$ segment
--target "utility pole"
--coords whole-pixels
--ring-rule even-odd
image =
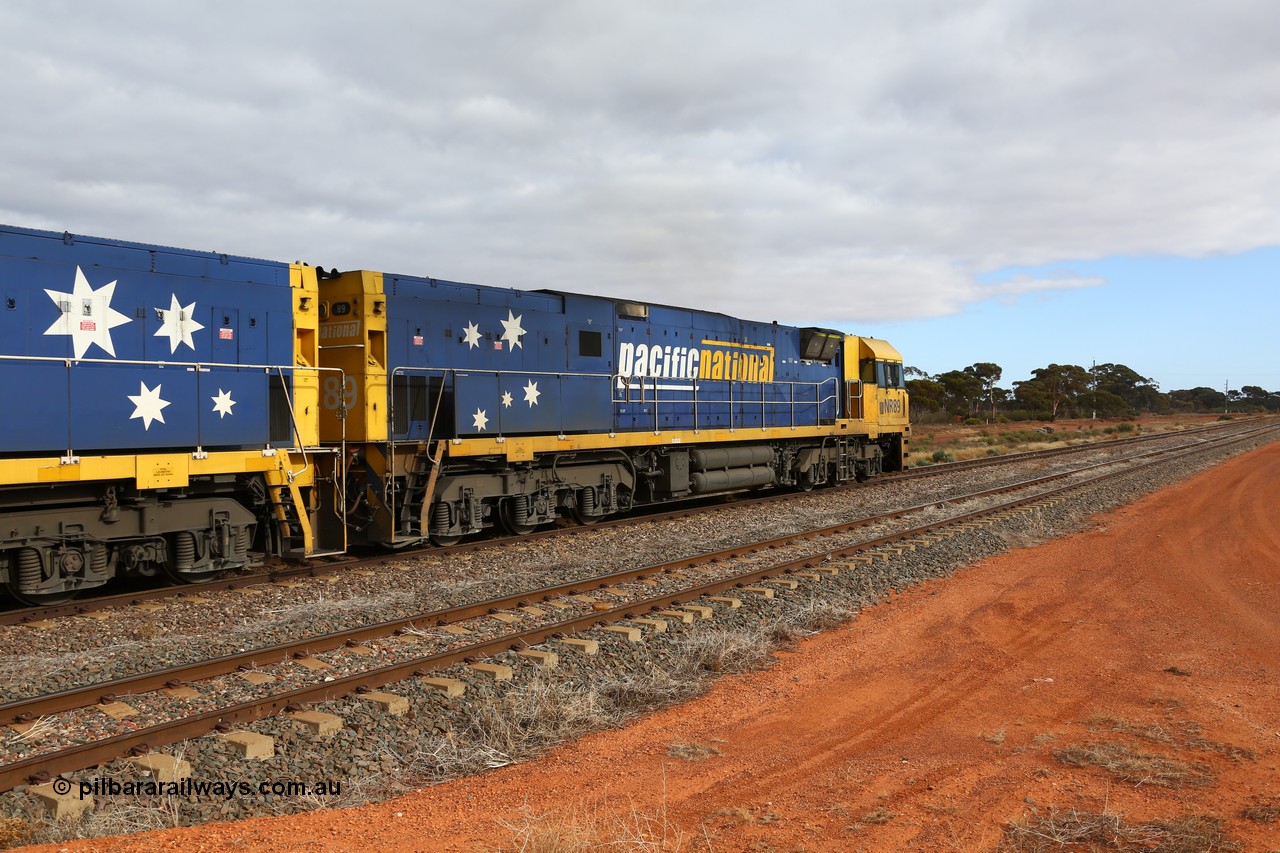
[[[1096,363],[1096,358],[1091,361],[1092,388],[1093,394],[1092,396],[1093,406],[1091,417],[1092,420],[1096,420],[1096,400],[1097,386]]]
[[[1224,416],[1228,414],[1229,399],[1227,397],[1229,389],[1229,379],[1224,382]]]

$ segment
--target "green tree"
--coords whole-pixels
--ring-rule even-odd
[[[975,412],[982,399],[984,386],[981,379],[963,370],[953,370],[935,376],[936,381],[942,384],[945,390],[945,406],[948,413],[955,416],[965,416]]]
[[[1048,420],[1053,420],[1074,410],[1078,397],[1089,390],[1091,377],[1088,371],[1081,366],[1051,364],[1046,367],[1032,370],[1033,379],[1015,383],[1015,397],[1027,408],[1048,413]]]
[[[990,417],[993,422],[996,417],[996,383],[1002,378],[1002,368],[994,363],[980,362],[964,368],[964,372],[978,379],[982,384],[982,396],[986,398],[990,406]]]
[[[1223,392],[1202,386],[1191,389],[1183,389],[1172,391],[1168,394],[1176,409],[1184,411],[1221,411],[1226,406],[1227,398]]]
[[[946,390],[942,384],[930,378],[905,379],[905,385],[910,397],[911,411],[916,414],[927,412],[942,414],[945,410]]]
[[[1089,370],[1093,383],[1093,390],[1114,395],[1123,400],[1132,411],[1157,411],[1165,407],[1164,395],[1159,391],[1158,383],[1151,379],[1142,376],[1124,364],[1103,363],[1095,366]]]
[[[1259,386],[1245,385],[1240,390],[1240,398],[1250,409],[1260,411],[1280,411],[1280,394],[1269,392]]]
[[[1127,417],[1133,414],[1134,410],[1126,400],[1115,394],[1108,391],[1086,391],[1078,397],[1079,412],[1082,416],[1091,413],[1107,418]]]

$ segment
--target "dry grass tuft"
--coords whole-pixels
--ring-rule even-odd
[[[1186,747],[1199,750],[1217,752],[1237,763],[1256,760],[1257,756],[1253,751],[1247,748],[1234,746],[1230,744],[1198,738],[1190,738],[1183,743]]]
[[[1280,800],[1262,800],[1248,807],[1241,812],[1241,816],[1256,823],[1270,824],[1280,820]]]
[[[1151,724],[1141,724],[1125,718],[1114,717],[1110,715],[1095,715],[1085,722],[1091,731],[1101,731],[1123,733],[1158,743],[1172,743],[1175,739],[1169,732],[1159,725]]]
[[[799,639],[844,623],[857,613],[841,602],[818,598],[792,608],[775,620],[761,625],[743,629],[711,629],[690,633],[682,639],[671,671],[678,680],[701,680],[708,675],[754,671],[770,665],[774,651]]]
[[[690,743],[676,743],[669,745],[668,756],[694,762],[702,761],[707,758],[720,755],[721,751],[716,747],[709,745]]]
[[[700,695],[716,674],[752,671],[770,665],[781,637],[842,622],[852,614],[847,607],[819,600],[775,621],[747,629],[706,629],[686,635],[662,667],[653,666],[647,672],[580,684],[566,683],[549,674],[540,674],[495,702],[468,706],[466,723],[447,736],[427,739],[414,754],[400,757],[408,779],[429,783],[470,774],[539,756],[549,747],[584,733],[619,726],[639,715]],[[706,750],[702,758],[719,753],[714,747],[683,746]],[[692,754],[675,756],[699,761]]]
[[[1110,742],[1092,742],[1087,744],[1067,747],[1054,753],[1058,760],[1069,765],[1079,767],[1096,766],[1104,768],[1119,778],[1137,785],[1153,785],[1173,788],[1206,786],[1214,780],[1207,767],[1188,763],[1172,757],[1135,750],[1123,744]]]
[[[669,822],[664,808],[654,815],[642,814],[633,808],[629,814],[623,815],[601,812],[546,813],[537,815],[524,811],[519,822],[502,822],[503,826],[512,834],[511,842],[499,849],[521,853],[592,853],[599,850],[623,851],[646,851],[650,853],[679,853],[687,848],[682,830]]]
[[[1257,756],[1253,750],[1203,738],[1200,726],[1193,721],[1187,720],[1180,721],[1175,724],[1177,731],[1173,732],[1160,725],[1138,723],[1131,720],[1105,715],[1097,715],[1087,720],[1086,724],[1093,731],[1116,732],[1144,739],[1155,743],[1179,745],[1186,748],[1219,753],[1238,763],[1247,760],[1255,760]]]
[[[1217,752],[1237,763],[1256,760],[1257,755],[1250,749],[1204,738],[1200,726],[1193,721],[1183,721],[1178,724],[1183,741],[1183,745],[1188,748],[1204,751]]]
[[[430,738],[424,741],[415,753],[407,757],[403,764],[411,779],[416,778],[428,784],[505,766],[514,762],[511,757],[488,745],[457,737],[453,732],[442,736]]]
[[[779,629],[785,628],[809,634],[827,630],[847,622],[858,613],[843,602],[824,598],[813,598],[797,606],[790,608],[774,625],[775,634]]]
[[[1046,813],[1027,815],[1008,827],[997,849],[1001,853],[1047,853],[1066,850],[1109,851],[1156,851],[1160,853],[1202,853],[1238,851],[1242,846],[1229,836],[1218,819],[1201,815],[1192,815],[1170,820],[1135,824],[1127,824],[1121,815],[1107,813],[1099,814],[1075,811],[1060,811],[1050,808]]]
[[[596,688],[603,703],[613,714],[612,726],[657,708],[669,706],[700,694],[704,683],[702,673],[688,669],[688,662],[676,661],[673,670],[652,669],[646,673],[602,683]]]
[[[37,719],[29,728],[21,732],[11,729],[5,729],[4,745],[6,749],[11,749],[19,743],[35,743],[58,730],[54,716],[44,716]]]
[[[1006,730],[1003,728],[993,732],[984,732],[977,735],[980,740],[997,745],[1003,744],[1006,739]]]
[[[884,807],[880,807],[862,816],[857,823],[861,824],[866,824],[879,825],[888,823],[894,819],[895,813]]]
[[[618,722],[616,714],[595,691],[566,685],[545,674],[540,673],[496,702],[478,704],[469,709],[465,736],[495,755],[505,756],[510,760],[521,760],[539,755],[548,747],[590,731],[608,727]]]
[[[678,648],[679,668],[689,675],[701,677],[710,674],[747,672],[761,668],[770,662],[774,644],[770,631],[765,628],[747,629],[722,629],[692,632],[683,638]]]

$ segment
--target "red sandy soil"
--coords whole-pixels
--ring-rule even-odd
[[[1047,807],[1122,814],[1130,822],[1203,814],[1217,816],[1247,851],[1280,848],[1280,824],[1244,820],[1241,810],[1261,802],[1279,806],[1280,689],[1280,445],[1270,445],[1097,519],[1084,533],[981,561],[955,575],[911,589],[842,627],[801,642],[767,671],[725,679],[701,699],[559,748],[543,759],[428,789],[375,806],[67,844],[71,850],[473,850],[512,847],[520,838],[509,826],[639,826],[672,850],[991,850],[1009,822]],[[1053,756],[1066,746],[1104,740],[1205,765],[1214,779],[1202,787],[1170,788],[1122,781],[1102,769],[1069,767]],[[1157,726],[1174,739],[1165,744],[1107,730],[1099,716],[1137,726]],[[667,754],[673,744],[702,745],[719,751],[695,762]],[[1187,745],[1190,722],[1199,727],[1200,746]],[[1231,758],[1220,750],[1246,748],[1253,756]]]

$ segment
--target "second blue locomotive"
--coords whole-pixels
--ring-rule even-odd
[[[343,414],[349,448],[341,472],[348,526],[358,540],[394,546],[430,539],[443,544],[494,525],[521,534],[566,513],[586,524],[633,506],[710,493],[768,486],[808,488],[899,469],[904,463],[909,426],[900,355],[885,342],[828,330],[739,320],[719,313],[554,291],[527,291],[365,271],[321,274],[321,365],[340,370],[345,385],[325,387],[322,404]]]

